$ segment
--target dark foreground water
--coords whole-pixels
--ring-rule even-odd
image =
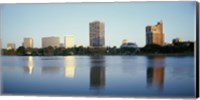
[[[116,96],[125,97],[123,96],[132,97],[190,97],[190,98],[195,96],[195,84],[194,80],[196,76],[194,74],[194,58],[190,56],[151,57],[143,56],[87,56],[64,56],[56,57],[58,56],[50,57],[24,57],[12,56],[10,57],[6,56],[1,57],[2,63],[2,94],[29,95],[36,95],[71,96]]]

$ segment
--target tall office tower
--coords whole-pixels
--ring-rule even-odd
[[[15,49],[15,44],[13,43],[8,43],[7,46],[7,50],[14,49]]]
[[[54,36],[50,37],[43,37],[42,40],[42,48],[44,48],[50,46],[55,47],[59,47],[60,46],[60,42],[59,37],[55,37]]]
[[[146,44],[156,44],[162,46],[164,45],[164,39],[163,26],[163,22],[161,21],[156,24],[158,25],[152,26],[146,26]]]
[[[64,39],[64,47],[66,48],[70,48],[74,47],[74,36],[68,35],[69,36],[65,36]]]
[[[26,48],[33,48],[33,39],[28,37],[27,37],[25,38],[24,39],[23,46]]]
[[[104,33],[105,35],[104,23],[99,21],[96,21],[89,23],[90,28],[89,33],[90,31],[90,46],[93,47],[103,47],[105,44],[105,40]]]

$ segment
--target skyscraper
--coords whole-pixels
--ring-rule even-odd
[[[59,37],[55,37],[51,36],[53,37],[43,37],[42,40],[42,48],[44,48],[50,46],[55,47],[59,47],[60,46],[60,42]]]
[[[28,37],[27,37],[25,38],[24,39],[23,46],[26,48],[33,48],[33,39]]]
[[[95,21],[90,23],[89,24],[90,28],[89,33],[90,31],[90,46],[93,47],[103,47],[105,45],[105,41],[104,34],[105,34],[104,27],[104,23],[99,21]]]
[[[163,26],[163,22],[161,21],[156,24],[158,25],[152,26],[146,26],[146,42],[147,46],[149,44],[156,44],[162,46],[164,45],[164,39]]]
[[[69,36],[65,36],[64,39],[64,47],[66,48],[70,48],[74,46],[74,36],[68,35]]]

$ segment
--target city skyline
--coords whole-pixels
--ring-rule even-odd
[[[64,41],[62,37],[70,33],[75,33],[73,35],[75,39],[75,44],[78,45],[89,46],[89,27],[88,23],[95,20],[99,20],[105,23],[105,46],[115,46],[120,47],[122,39],[126,39],[131,42],[135,42],[140,48],[146,44],[145,38],[146,38],[145,26],[150,25],[154,25],[156,21],[162,20],[164,24],[163,29],[163,33],[165,33],[165,42],[170,43],[174,38],[179,37],[185,40],[195,41],[195,19],[196,15],[195,2],[170,2],[142,3],[130,2],[128,3],[97,3],[91,4],[87,3],[83,4],[68,4],[70,3],[62,4],[25,4],[7,5],[3,5],[1,12],[1,33],[3,45],[3,48],[6,48],[7,43],[15,43],[18,48],[22,42],[24,37],[29,37],[33,38],[34,42],[34,47],[41,47],[41,38],[49,36],[57,36],[62,39],[59,41]],[[16,34],[19,38],[14,35],[12,34]]]

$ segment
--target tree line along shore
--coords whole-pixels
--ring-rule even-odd
[[[59,48],[48,46],[50,47],[42,48],[25,48],[22,46],[18,47],[15,51],[15,49],[2,49],[2,55],[7,56],[59,56],[78,55],[165,55],[194,55],[194,43],[190,43],[189,45],[172,45],[160,46],[155,44],[147,45],[143,47],[133,48],[118,48],[114,46],[112,47],[102,47],[96,48],[84,47],[82,46],[70,48],[58,47]]]

